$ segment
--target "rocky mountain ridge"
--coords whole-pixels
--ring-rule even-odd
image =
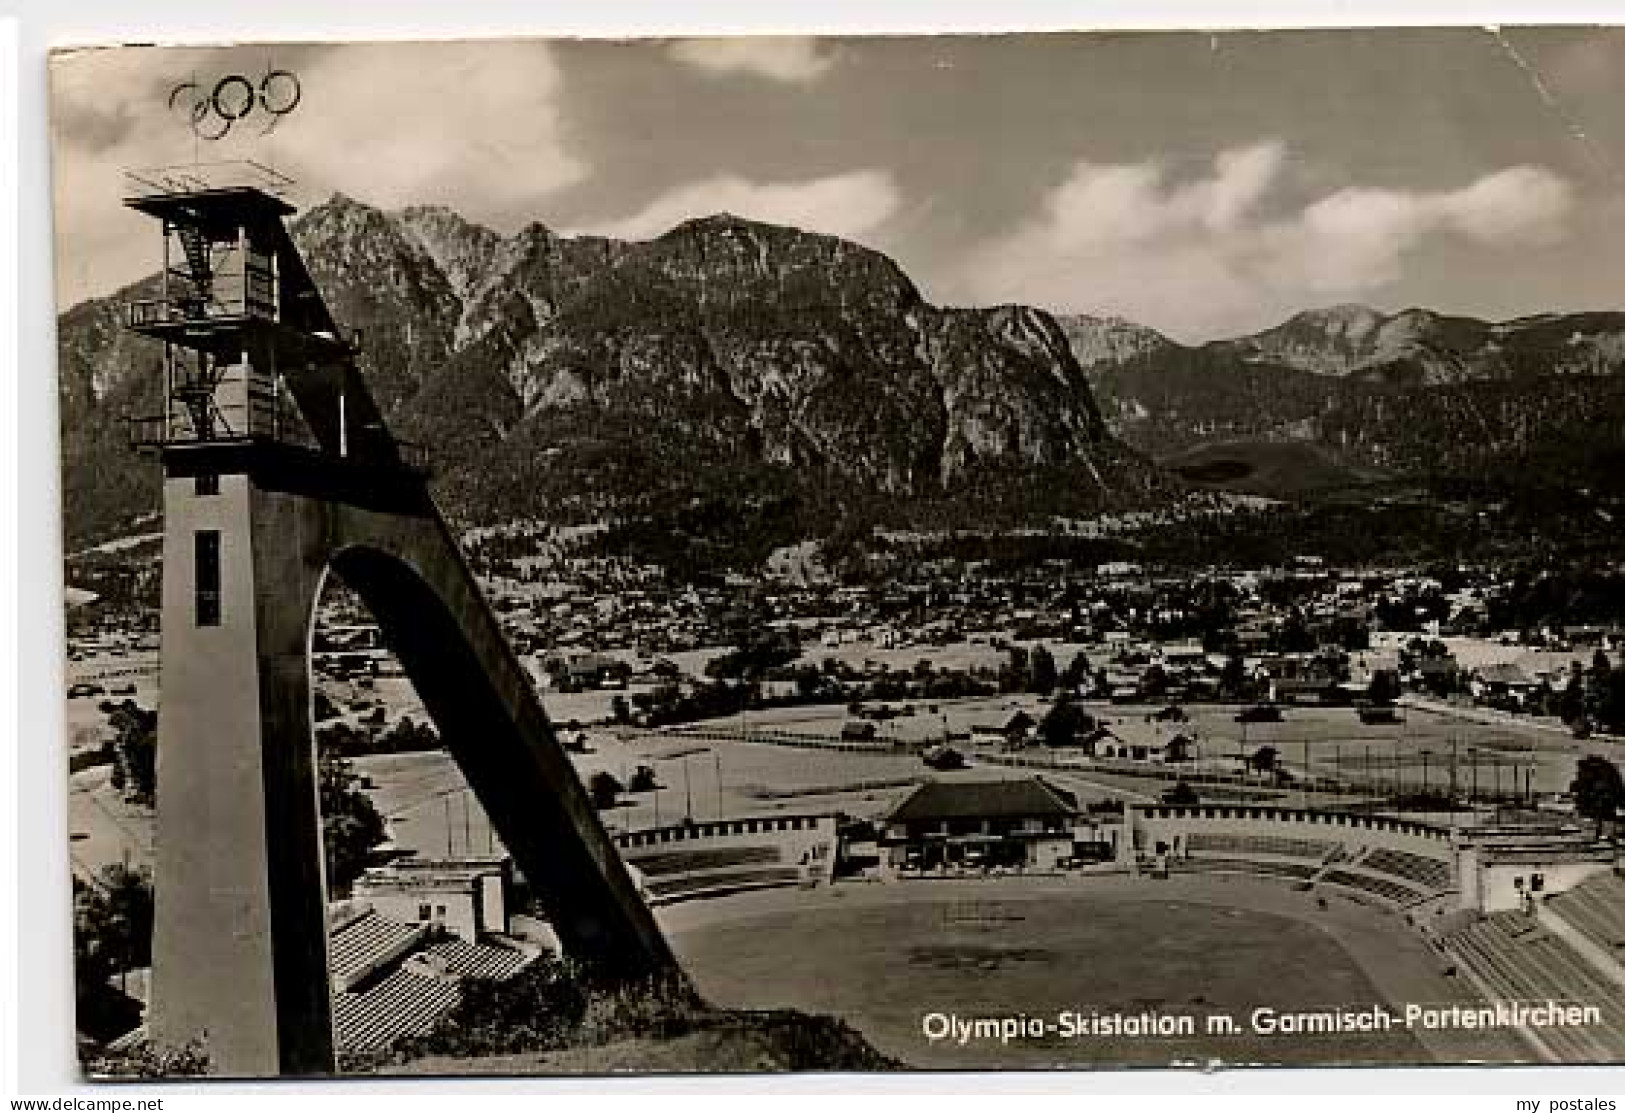
[[[1258,334],[1189,347],[1125,319],[1053,315],[1029,306],[952,309],[929,304],[894,260],[852,242],[721,214],[689,221],[648,242],[561,235],[536,222],[505,236],[438,206],[385,212],[340,194],[298,216],[290,228],[337,318],[363,337],[364,371],[398,432],[432,449],[442,499],[456,518],[476,523],[526,516],[582,521],[744,500],[820,530],[852,513],[948,526],[1030,521],[1168,501],[1179,485],[1147,458],[1180,464],[1190,452],[1249,442],[1308,446],[1323,476],[1469,475],[1522,482],[1533,476],[1587,482],[1625,449],[1625,313],[1548,314],[1495,323],[1415,309],[1389,314],[1358,305],[1309,310]],[[120,303],[147,290],[143,284],[70,308],[59,317],[65,508],[70,539],[96,539],[156,505],[156,469],[133,459],[122,420],[157,408],[158,346],[121,328]]]
[[[1252,336],[1221,342],[1217,346],[1249,361],[1267,362],[1321,374],[1427,386],[1512,378],[1524,374],[1614,374],[1625,364],[1625,313],[1546,314],[1498,323],[1415,308],[1387,315],[1363,306],[1338,306],[1299,314],[1281,325]]]
[[[1195,451],[1206,469],[1215,462],[1218,447],[1296,444],[1312,450],[1315,473],[1357,481],[1374,477],[1466,477],[1516,485],[1586,483],[1608,479],[1625,450],[1625,312],[1544,314],[1497,323],[1415,309],[1387,315],[1360,305],[1308,311],[1260,334],[1188,347],[1167,342],[1089,364],[1089,377],[1110,428],[1125,440],[1177,469]]]
[[[437,458],[441,493],[453,515],[472,522],[527,516],[575,519],[654,512],[704,499],[791,500],[815,528],[863,506],[906,518],[925,506],[944,521],[1020,518],[1158,502],[1171,487],[1165,476],[1110,435],[1059,324],[1033,308],[945,309],[928,304],[892,259],[848,241],[722,215],[693,220],[645,243],[561,236],[536,223],[506,238],[443,209],[418,207],[390,214],[337,194],[294,220],[290,229],[337,319],[363,337],[363,369],[398,433],[426,442]],[[76,438],[65,459],[70,534],[93,537],[121,514],[151,509],[153,480],[137,478],[120,490],[122,506],[100,497],[115,467],[134,475],[117,420],[155,405],[157,347],[118,328],[118,307],[127,292],[70,309],[61,319],[63,429]]]

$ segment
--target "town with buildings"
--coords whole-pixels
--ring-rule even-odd
[[[658,909],[761,891],[982,877],[1263,876],[1381,908],[1402,908],[1445,953],[1474,953],[1508,929],[1473,926],[1471,916],[1526,915],[1535,901],[1563,894],[1584,951],[1609,953],[1620,930],[1615,842],[1602,837],[1581,762],[1618,762],[1625,628],[1609,620],[1507,625],[1539,586],[1486,569],[1338,570],[1307,555],[1282,568],[1190,574],[1125,564],[1003,573],[974,565],[934,566],[886,584],[792,583],[770,577],[678,586],[654,568],[595,558],[562,561],[544,574],[484,558],[477,539],[469,546],[505,635],[520,657],[645,898]],[[312,644],[318,743],[378,825],[331,917],[336,1038],[356,1063],[426,1039],[456,1008],[466,978],[512,978],[558,943],[359,599],[337,587],[325,597]],[[72,615],[69,702],[75,724],[75,862],[88,880],[151,851],[150,799],[142,799],[131,715],[156,701],[156,632],[149,613],[88,602]]]
[[[58,52],[64,151],[59,229],[66,751],[77,1050],[90,1079],[742,1071],[1605,1063],[1625,1061],[1625,565],[1619,540],[1625,326],[1617,301],[1617,182],[1599,183],[1578,124],[1489,151],[1535,73],[1504,39],[1420,29],[1339,38],[1049,35],[784,41],[764,60],[748,42],[303,43],[290,59],[150,47]],[[158,130],[103,93],[151,90],[192,161],[150,165]],[[949,1001],[967,1016],[1021,1013],[1021,1039],[955,1039],[934,1020]],[[1483,98],[1436,113],[1412,102],[1435,70]],[[1174,116],[1149,126],[1145,74],[1168,75]],[[1358,1008],[1407,1018],[1379,1031],[1323,1024]],[[1495,119],[1466,143],[1413,126]],[[420,83],[383,121],[344,114]],[[100,276],[141,252],[148,262],[105,291]],[[1551,58],[1599,44],[1550,31]],[[1353,110],[1405,91],[1369,124]],[[369,87],[317,104],[358,72]],[[860,132],[868,145],[810,170]],[[236,128],[233,158],[202,158]]]

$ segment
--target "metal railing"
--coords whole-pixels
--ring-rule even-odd
[[[136,449],[153,449],[174,445],[240,442],[255,437],[268,440],[264,430],[241,428],[242,407],[225,407],[215,415],[219,426],[206,436],[199,435],[184,412],[167,415],[154,415],[127,418],[129,444]]]
[[[211,436],[199,436],[185,412],[127,417],[128,443],[136,450],[149,450],[172,446],[252,441],[279,444],[312,452],[322,451],[308,435],[300,436],[303,427],[292,420],[284,420],[268,400],[254,400],[248,407],[226,406],[217,411],[220,426]],[[399,468],[426,477],[432,473],[432,457],[427,447],[410,441],[393,441]],[[365,456],[354,457],[352,462],[367,466],[397,467],[384,464],[374,455],[370,460]]]
[[[255,316],[269,318],[273,316],[272,307],[268,304],[241,298],[224,298],[214,297],[209,299],[195,298],[165,298],[143,299],[125,303],[125,326],[131,329],[149,328],[169,324],[179,324],[218,320],[229,320]]]
[[[124,173],[126,196],[132,199],[138,198],[251,188],[279,197],[284,196],[294,184],[294,179],[261,163],[251,160],[234,160],[129,170]]]

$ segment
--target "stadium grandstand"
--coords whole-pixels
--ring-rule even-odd
[[[1448,832],[1440,828],[1397,819],[1263,806],[1187,806],[1151,805],[1130,810],[1137,864],[1149,865],[1152,872],[1248,874],[1299,883],[1305,887],[1322,885],[1388,905],[1408,908],[1454,893],[1454,850]]]
[[[342,993],[365,982],[383,968],[395,964],[423,943],[429,932],[427,925],[402,923],[384,918],[371,909],[362,909],[359,914],[341,919],[330,933],[329,968],[335,991]]]
[[[1601,1010],[1601,1024],[1518,1029],[1521,1035],[1547,1060],[1572,1063],[1618,1062],[1625,1054],[1625,1015],[1619,1007],[1625,985],[1569,944],[1536,917],[1520,911],[1494,912],[1444,937],[1443,946],[1488,999],[1532,1003],[1555,1002],[1598,1006]]]
[[[329,948],[333,988],[334,1037],[340,1053],[363,1053],[381,1051],[400,1039],[427,1034],[461,999],[461,985],[469,979],[507,980],[538,958],[540,949],[492,936],[486,942],[472,942],[449,935],[445,928],[433,923],[405,923],[387,918],[370,907],[357,908],[352,905],[334,916]]]
[[[507,859],[407,859],[366,872],[352,899],[329,906],[329,969],[332,982],[335,1044],[342,1054],[381,1052],[400,1039],[424,1035],[461,1000],[463,983],[473,979],[503,981],[522,971],[543,952],[539,945],[511,937],[506,895],[512,883],[512,865]]]
[[[829,883],[832,879],[836,857],[838,817],[831,815],[774,815],[728,820],[691,822],[618,834],[613,837],[640,891],[652,906],[755,889]]]
[[[1568,890],[1548,897],[1541,906],[1541,919],[1557,933],[1567,935],[1572,945],[1587,956],[1601,969],[1611,974],[1625,987],[1625,877],[1611,871],[1596,875]]]
[[[425,1035],[461,1001],[461,991],[455,979],[430,977],[404,970],[397,970],[383,978],[365,991],[335,994],[333,1005],[334,1039],[340,1053],[354,1054],[380,1051],[405,1038]]]
[[[1570,890],[1601,874],[1617,871],[1619,850],[1614,841],[1602,840],[1573,824],[1540,828],[1523,825],[1512,827],[1493,826],[1464,830],[1457,834],[1457,874],[1461,888],[1460,907],[1486,912],[1526,909],[1553,894]]]

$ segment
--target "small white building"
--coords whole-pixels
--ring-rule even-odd
[[[512,885],[512,864],[507,857],[438,859],[403,858],[387,865],[366,870],[352,885],[352,897],[373,907],[381,916],[399,923],[435,925],[471,943],[489,934],[505,934],[508,930],[508,906]]]
[[[1596,875],[1617,868],[1617,851],[1611,843],[1595,839],[1579,829],[1537,831],[1517,828],[1491,827],[1463,830],[1457,836],[1457,874],[1460,886],[1459,907],[1488,913],[1529,908],[1545,897],[1567,890]]]

